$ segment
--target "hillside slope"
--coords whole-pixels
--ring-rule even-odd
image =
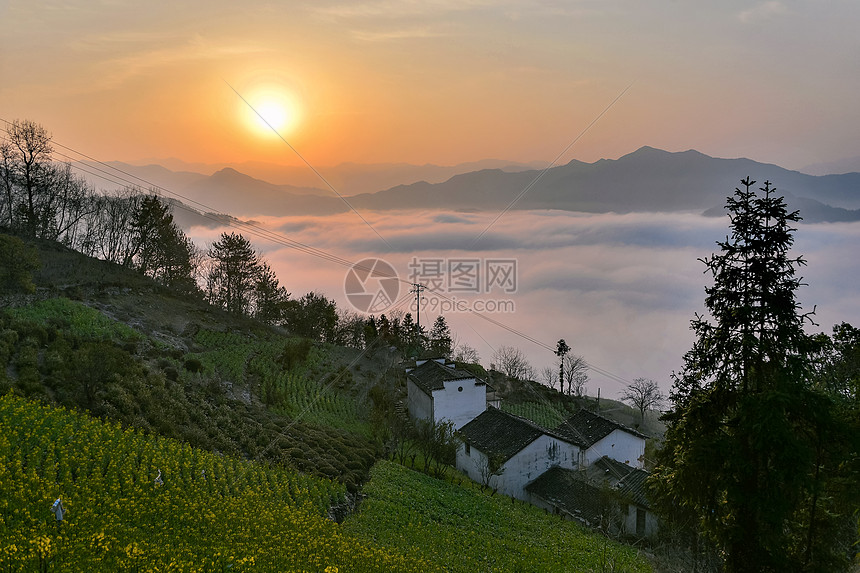
[[[368,386],[379,382],[369,359],[357,360],[359,352],[320,345],[289,337],[275,329],[225,313],[191,297],[181,297],[132,271],[70,251],[52,243],[39,244],[40,269],[35,273],[36,293],[4,295],[0,315],[0,395],[10,390],[48,403],[81,410],[148,432],[183,440],[191,445],[243,457],[283,463],[300,470],[343,481],[353,490],[358,487],[379,454],[369,424]]]
[[[405,571],[593,570],[599,564],[646,572],[651,568],[637,552],[537,510],[476,489],[465,482],[458,486],[382,461],[369,397],[402,384],[402,374],[390,359],[375,360],[350,349],[314,344],[176,295],[127,270],[46,243],[39,245],[41,268],[35,273],[36,293],[3,295],[0,313],[0,491],[0,569],[106,570]],[[362,487],[366,503],[340,526],[324,518],[331,505],[348,506]],[[59,496],[69,512],[59,528],[48,510]],[[463,560],[449,543],[470,543],[472,558]],[[50,405],[42,407],[15,394]]]
[[[0,398],[0,549],[0,568],[5,571],[266,571],[345,571],[356,572],[433,570],[431,563],[411,555],[400,556],[376,543],[345,534],[338,525],[325,517],[329,505],[344,496],[344,486],[327,480],[303,476],[297,472],[194,449],[173,440],[149,436],[58,409],[46,408],[10,395]],[[50,511],[55,500],[60,498],[66,513],[60,523]]]

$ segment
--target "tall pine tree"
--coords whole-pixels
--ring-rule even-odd
[[[429,350],[437,357],[451,358],[453,342],[450,329],[443,315],[438,315],[429,334]]]
[[[248,240],[240,234],[223,232],[219,240],[213,243],[207,253],[213,262],[207,276],[207,297],[211,303],[221,307],[230,312],[240,315],[248,315],[251,306],[253,291],[260,273],[259,257]]]
[[[694,516],[701,531],[713,540],[724,557],[729,573],[801,570],[787,528],[809,489],[814,462],[815,430],[827,415],[827,399],[812,389],[810,353],[813,341],[802,329],[807,316],[801,313],[794,293],[802,283],[795,270],[806,262],[789,254],[793,241],[791,224],[800,220],[798,212],[788,212],[783,198],[775,196],[769,181],[761,188],[762,196],[750,188],[756,183],[747,178],[728,201],[731,235],[718,243],[721,252],[703,260],[714,281],[706,290],[705,304],[711,317],[697,315],[691,323],[697,339],[684,358],[684,369],[673,377],[672,410],[665,416],[667,431],[652,481],[657,499],[665,511]]]

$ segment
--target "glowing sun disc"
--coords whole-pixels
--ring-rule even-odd
[[[287,124],[289,119],[287,110],[279,103],[272,101],[267,101],[255,107],[255,116],[257,120],[263,128],[270,129],[280,132]]]
[[[243,123],[254,131],[258,136],[285,137],[291,133],[298,123],[299,116],[297,102],[287,93],[273,93],[269,91],[261,91],[246,97],[247,102],[241,101],[241,114]]]

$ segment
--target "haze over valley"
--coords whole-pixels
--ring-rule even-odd
[[[555,362],[553,354],[473,313],[452,311],[452,302],[513,301],[515,311],[480,313],[550,345],[562,337],[595,367],[588,391],[614,397],[626,381],[639,377],[656,379],[665,391],[693,340],[688,323],[703,308],[704,288],[710,281],[698,259],[709,256],[726,233],[725,200],[746,173],[762,182],[768,178],[804,218],[797,231],[796,252],[807,258],[800,298],[806,311],[816,307],[817,331],[828,331],[835,323],[860,321],[860,303],[855,295],[860,266],[854,253],[860,237],[860,173],[814,176],[751,160],[712,158],[695,151],[671,153],[647,147],[619,158],[588,163],[575,161],[543,171],[522,166],[471,171],[472,164],[431,171],[456,173],[437,182],[409,181],[417,172],[428,176],[427,167],[398,168],[343,166],[332,171],[347,179],[352,169],[376,174],[374,180],[399,183],[372,193],[349,194],[335,187],[341,198],[317,176],[317,186],[274,184],[228,167],[209,166],[211,173],[177,172],[155,165],[110,164],[138,177],[140,186],[159,185],[165,197],[177,197],[193,209],[174,208],[175,217],[200,246],[208,245],[227,229],[221,219],[199,216],[197,212],[223,213],[355,263],[369,257],[390,262],[406,285],[418,260],[513,259],[518,266],[516,292],[428,293],[420,314],[425,326],[443,313],[459,339],[476,349],[487,367],[499,345],[519,346],[538,370]],[[250,238],[268,259],[286,287],[296,296],[315,290],[335,299],[341,308],[354,310],[343,291],[347,268],[251,234]],[[406,300],[397,308],[415,313],[414,300]]]

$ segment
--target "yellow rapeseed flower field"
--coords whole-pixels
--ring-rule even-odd
[[[343,485],[290,470],[200,451],[173,440],[149,436],[73,412],[41,406],[9,394],[0,401],[0,571],[151,571],[155,572],[254,571],[362,572],[367,571],[429,572],[439,569],[426,562],[400,555],[343,533],[340,526],[324,517],[327,507],[345,494]],[[66,513],[59,522],[52,505],[59,498]]]

